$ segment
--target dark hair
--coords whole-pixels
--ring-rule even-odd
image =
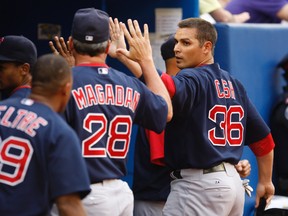
[[[211,42],[213,47],[212,49],[212,53],[214,53],[214,49],[216,44],[217,38],[217,32],[213,24],[201,18],[188,18],[179,22],[178,25],[179,28],[193,28],[197,29],[197,33],[196,37],[198,40],[200,44],[200,46],[203,46],[206,41],[210,41]]]
[[[68,64],[64,57],[63,57],[59,55],[50,54],[46,54],[40,57],[39,57],[32,71],[32,92],[34,87],[39,87],[46,90],[47,94],[51,94],[55,93],[58,89],[60,87],[64,85],[71,76],[71,69]]]

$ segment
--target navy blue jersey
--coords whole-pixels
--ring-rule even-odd
[[[133,187],[132,188],[134,195],[135,200],[163,201],[166,201],[170,190],[170,182],[171,180],[170,175],[171,169],[167,166],[162,166],[151,163],[150,158],[150,146],[146,136],[145,130],[143,127],[139,127],[136,140],[135,147],[133,183]]]
[[[175,77],[172,77],[175,84],[176,91],[172,101],[174,115],[172,121],[167,124],[165,142],[165,162],[174,169],[193,168],[208,168],[217,164],[223,161],[237,164],[241,157],[244,143],[250,144],[265,138],[270,132],[270,130],[257,111],[249,99],[243,86],[238,80],[234,78],[227,72],[222,70],[217,63],[194,68],[189,68],[181,70]]]
[[[83,160],[79,146],[80,141],[75,133],[59,115],[43,104],[35,102],[30,99],[25,99],[13,98],[0,102],[0,137],[1,141],[0,148],[0,215],[15,216],[13,215],[30,216],[48,215],[51,206],[56,197],[67,194],[79,193],[82,198],[90,192],[90,184],[87,169]]]
[[[24,86],[20,86],[13,90],[12,92],[8,93],[5,91],[2,92],[1,96],[1,100],[3,100],[9,98],[25,98],[29,96],[31,92],[31,87],[27,85],[22,85]]]
[[[20,98],[24,98],[29,96],[31,92],[31,87],[26,85],[24,86],[20,86],[13,91],[9,97],[10,98],[16,98],[16,97]]]
[[[65,113],[66,120],[77,133],[81,141],[82,154],[86,161],[90,177],[92,183],[98,182],[107,179],[120,178],[126,175],[126,171],[127,155],[129,148],[132,129],[132,124],[135,123],[160,133],[165,128],[168,109],[166,103],[162,97],[154,94],[142,83],[138,79],[128,76],[121,72],[111,68],[104,64],[94,64],[92,65],[81,65],[73,68],[73,82],[72,95],[71,99],[68,103]]]

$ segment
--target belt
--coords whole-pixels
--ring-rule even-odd
[[[222,163],[220,164],[207,169],[203,169],[203,174],[213,173],[215,172],[219,172],[226,171],[224,164],[225,163]],[[176,170],[172,172],[171,171],[170,176],[174,179],[182,179],[183,177],[181,175],[181,170]]]
[[[220,164],[215,166],[207,169],[203,169],[203,174],[213,173],[214,172],[218,172],[225,171],[225,168],[224,163],[222,163]]]

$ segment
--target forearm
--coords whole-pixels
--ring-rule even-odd
[[[84,208],[83,208],[81,200],[78,195],[74,194],[70,194],[72,195],[67,195],[59,197],[56,199],[56,203],[59,213],[60,216],[86,216],[86,214]]]
[[[134,76],[138,78],[142,76],[142,71],[140,65],[136,62],[132,60],[129,59],[123,55],[117,59],[123,64],[132,72]]]
[[[256,157],[258,166],[258,181],[262,183],[269,182],[273,181],[272,180],[272,174],[273,164],[274,150],[272,150],[267,154],[265,155],[260,157]]]
[[[172,117],[173,113],[172,105],[171,101],[170,96],[156,69],[154,64],[153,59],[148,59],[144,61],[143,61],[140,63],[139,64],[143,73],[143,76],[145,80],[146,86],[154,93],[163,97],[166,102],[168,106],[168,110],[167,121],[170,121]]]
[[[277,13],[277,17],[282,20],[288,21],[288,3],[282,7],[281,10]]]
[[[228,11],[222,8],[220,8],[215,10],[211,12],[210,11],[210,15],[214,18],[216,22],[222,22],[226,23],[230,22],[234,22],[234,18],[232,14]]]

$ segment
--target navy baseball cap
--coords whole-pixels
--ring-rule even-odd
[[[72,26],[72,33],[71,31],[72,38],[84,43],[100,43],[104,42],[108,40],[110,35],[109,28],[109,17],[107,13],[101,10],[100,10],[93,8],[84,8],[76,11],[73,21]]]
[[[170,35],[166,41],[162,44],[160,50],[161,48],[161,55],[163,59],[163,60],[167,60],[167,59],[175,57],[174,46],[175,46],[175,42],[174,35],[176,34],[171,34],[173,35]]]
[[[31,67],[36,63],[37,59],[37,50],[35,45],[32,41],[27,38],[23,36],[11,35],[6,35],[8,36],[0,37],[0,61],[9,61],[25,63],[29,63]]]

